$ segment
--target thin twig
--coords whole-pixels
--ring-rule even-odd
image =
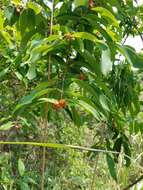
[[[120,154],[120,152],[110,150],[102,149],[97,149],[86,147],[81,146],[69,145],[64,144],[52,143],[44,143],[40,142],[42,143],[36,142],[8,142],[0,141],[0,145],[8,144],[15,145],[28,145],[33,146],[44,147],[51,148],[66,149],[74,149],[84,151],[96,152],[107,153],[116,154]],[[134,164],[134,159],[133,159],[129,156],[125,154],[124,153],[124,157],[129,158]],[[138,169],[139,167],[142,171],[143,169],[143,167],[139,166]]]
[[[143,43],[143,36],[141,32],[136,28],[137,31]]]
[[[121,190],[127,190],[134,186],[135,185],[142,180],[143,180],[143,174],[142,176],[129,185]]]
[[[50,35],[54,34],[53,33],[53,25],[54,11],[54,0],[52,0],[52,7],[51,14],[50,27]],[[49,54],[49,59],[48,72],[48,80],[50,80],[51,70],[51,54]]]
[[[42,157],[41,172],[41,190],[44,190],[45,178],[45,171],[46,157],[46,147],[43,147],[42,152]],[[47,134],[44,134],[45,132],[46,127],[47,123],[47,117],[46,113],[47,113],[46,111],[43,125],[44,126],[42,130],[43,130],[42,133],[43,131],[42,140],[44,140],[45,143],[45,135]],[[46,109],[48,109],[47,107]]]
[[[130,34],[127,34],[122,43],[122,45],[124,45],[129,35]]]
[[[136,24],[135,30],[139,33],[138,34],[140,37],[143,43],[143,35],[138,29],[138,24],[139,24],[136,19],[135,16],[133,19],[135,24]]]
[[[61,100],[63,98],[64,88],[65,79],[65,75],[64,73],[62,80],[62,84],[61,95]]]

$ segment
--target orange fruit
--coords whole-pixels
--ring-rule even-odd
[[[53,108],[57,110],[64,108],[67,106],[66,100],[65,99],[62,99],[58,100],[58,102],[54,103],[53,104]]]
[[[94,5],[94,4],[93,0],[89,0],[88,3],[88,4],[91,9]]]
[[[53,103],[53,108],[57,110],[61,109],[60,108],[59,102],[55,102],[57,103]]]
[[[65,108],[67,105],[66,101],[64,100],[66,99],[60,99],[59,102],[59,104],[61,108]]]
[[[79,78],[81,80],[85,80],[86,78],[86,76],[82,73],[80,73]]]

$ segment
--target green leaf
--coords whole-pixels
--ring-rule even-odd
[[[77,110],[76,110],[74,106],[70,106],[71,116],[72,114],[72,119],[74,122],[76,126],[80,127],[81,125],[81,119],[80,115],[79,115]]]
[[[36,69],[35,64],[32,64],[29,69],[26,75],[29,80],[31,80],[35,78],[36,76]]]
[[[36,63],[40,58],[41,57],[40,52],[36,51],[38,52],[32,50],[30,56],[29,60],[27,61],[31,63],[29,70],[31,70],[33,72],[32,70],[34,69],[35,70]],[[35,72],[35,71],[34,70],[34,72]]]
[[[4,19],[3,15],[0,11],[0,30],[2,30],[3,29]]]
[[[40,5],[34,2],[28,2],[27,5],[28,8],[33,9],[36,14],[39,14],[41,12],[42,8]]]
[[[42,2],[52,11],[53,9],[53,3],[51,1],[47,0]]]
[[[58,101],[56,99],[50,98],[40,98],[39,101],[52,103],[57,103]]]
[[[74,0],[73,5],[73,10],[77,8],[78,7],[82,6],[86,6],[87,8],[88,4],[88,0]]]
[[[129,145],[129,142],[126,140],[126,138],[123,138],[123,143],[122,144],[123,144],[124,152],[125,154],[127,154],[125,155],[124,158],[126,160],[126,167],[129,167],[131,163],[130,157],[131,157],[131,150],[130,150],[130,145]],[[126,155],[128,155],[126,156]]]
[[[0,130],[4,131],[8,130],[14,126],[13,122],[10,122],[6,123],[0,126]]]
[[[9,6],[5,9],[4,14],[8,21],[10,21],[11,20],[14,13],[14,7],[10,6]]]
[[[16,71],[18,72],[15,72],[15,74],[20,81],[24,80],[23,79],[23,77],[20,72]]]
[[[119,152],[119,154],[115,154],[114,156],[116,162],[117,161],[120,153],[121,152],[122,142],[122,137],[118,137],[120,138],[117,138],[114,144],[113,149],[114,151]]]
[[[12,44],[11,39],[12,39],[8,32],[4,31],[5,30],[0,30],[0,34],[4,39],[6,42],[7,43],[11,46]]]
[[[103,108],[104,109],[110,112],[110,110],[108,104],[107,97],[105,95],[101,94],[99,97],[99,100]]]
[[[112,69],[112,63],[111,59],[110,50],[109,48],[104,49],[106,50],[102,50],[101,61],[101,69],[102,73],[106,76]]]
[[[98,15],[91,14],[89,14],[84,17],[83,18],[89,22],[87,23],[90,23],[96,30],[98,32],[109,42],[116,41],[120,39],[122,37],[118,37],[120,36],[109,28],[111,27],[105,27],[105,26],[100,24],[100,22],[101,22],[97,16]]]
[[[115,165],[115,163],[112,157],[108,154],[106,154],[106,156],[108,167],[110,174],[115,181],[117,181],[117,175]]]
[[[18,169],[20,176],[23,176],[25,172],[25,166],[22,160],[20,158],[18,161]]]
[[[27,10],[24,10],[20,16],[19,23],[20,30],[22,35],[25,34],[25,31],[27,27],[27,21],[28,23],[27,18]]]
[[[30,188],[28,184],[24,182],[20,182],[20,190],[30,190]]]
[[[38,90],[38,88],[32,91],[31,92],[31,93],[23,97],[19,103],[17,104],[13,112],[14,113],[18,110],[22,108],[23,108],[23,106],[27,105],[32,103],[32,101],[41,96],[49,93],[53,91],[58,91],[58,89],[54,88],[42,89],[41,91],[40,87]]]
[[[112,41],[116,42],[116,41],[120,40],[121,37],[116,33],[111,30],[110,27],[105,29],[106,33],[107,36],[108,34],[108,38],[106,39],[109,39],[109,36],[112,40]]]
[[[78,104],[90,113],[96,118],[94,119],[100,120],[100,118],[99,114],[93,106],[86,102],[82,100],[80,100],[79,99]]]
[[[46,38],[43,40],[33,40],[31,49],[32,49],[30,53],[30,58],[26,61],[29,62],[33,62],[38,61],[41,57],[41,55],[45,55],[49,52],[55,50],[60,47],[64,45],[65,43],[63,39],[62,41],[62,36],[56,35],[51,35],[50,37]]]
[[[128,46],[124,46],[118,45],[117,47],[120,52],[124,55],[129,64],[130,64],[134,67],[136,68],[143,69],[143,57],[136,53],[134,49],[132,47]]]
[[[57,81],[57,79],[53,79],[39,83],[35,89],[35,90],[40,91],[46,89],[48,87],[53,87]]]
[[[28,42],[31,38],[37,31],[37,29],[36,29],[29,31],[24,33],[24,34],[21,41],[21,48],[24,48],[27,44]]]
[[[10,68],[8,68],[4,69],[4,70],[0,72],[0,78],[6,75],[9,69]]]
[[[26,176],[25,181],[28,183],[32,184],[37,185],[36,181],[30,177]]]
[[[89,82],[78,80],[80,79],[74,79],[72,80],[80,86],[80,88],[86,89],[84,90],[89,91],[87,92],[92,94],[90,95],[92,95],[97,98],[98,98],[98,94],[97,93],[94,89],[95,88],[92,88],[89,84]]]
[[[19,23],[19,28],[21,32],[21,35],[24,36],[26,31],[31,31],[35,29],[36,19],[35,12],[31,9],[28,9],[24,10],[20,16]]]
[[[97,12],[101,14],[100,15],[104,17],[105,19],[109,20],[109,22],[114,24],[114,26],[119,27],[119,24],[114,15],[109,11],[105,8],[101,7],[94,7],[96,8],[92,8],[92,10]]]
[[[117,152],[120,152],[121,151],[122,141],[122,137],[118,137],[120,138],[117,138],[114,144],[113,150]]]
[[[101,73],[100,65],[98,64],[95,58],[89,51],[85,50],[82,52],[83,51],[79,51],[80,54],[85,60],[90,67],[91,69],[91,71],[93,71],[99,76]]]
[[[104,48],[107,48],[107,46],[105,42],[101,40],[100,41],[97,37],[90,33],[86,32],[75,32],[77,33],[73,33],[72,36],[72,37],[79,38],[84,40],[88,40],[93,42],[96,43],[100,43],[98,44],[103,45]]]
[[[22,0],[12,0],[12,3],[16,5],[20,5],[21,1]]]

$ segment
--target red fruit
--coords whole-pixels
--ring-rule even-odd
[[[57,103],[53,103],[53,108],[57,110],[61,109],[60,108],[59,102],[55,102]]]
[[[94,5],[94,4],[93,0],[89,0],[88,3],[88,4],[91,9]]]
[[[53,104],[53,108],[57,110],[61,109],[66,107],[67,105],[66,101],[64,99],[60,99],[58,102],[54,103]]]
[[[59,104],[61,108],[65,108],[67,105],[66,101],[64,100],[66,99],[60,99],[59,102]]]
[[[86,76],[82,73],[80,73],[79,78],[81,80],[85,80],[86,78]]]

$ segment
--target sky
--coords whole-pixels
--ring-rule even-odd
[[[138,0],[139,4],[143,4],[143,0]]]
[[[141,36],[137,36],[133,37],[128,37],[128,39],[126,41],[125,45],[129,45],[135,48],[138,53],[142,50],[140,49],[143,49],[143,42],[140,37]]]

